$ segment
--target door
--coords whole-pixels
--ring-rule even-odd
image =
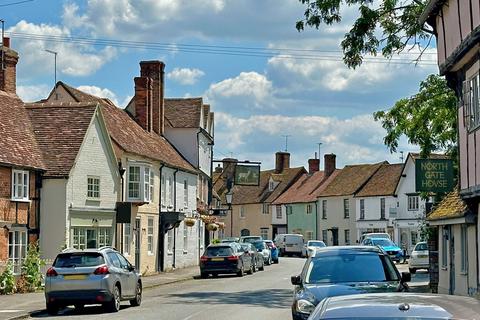
[[[124,275],[125,283],[123,284],[125,287],[125,295],[132,296],[136,295],[135,294],[136,284],[136,277],[135,272],[134,270],[130,270],[130,265],[127,260],[127,259],[122,256],[121,254],[117,253],[115,253],[119,261]]]
[[[453,295],[455,291],[455,252],[454,237],[453,226],[449,225],[447,231],[448,229],[449,239],[449,252],[450,250],[449,259],[450,259],[449,263],[450,269],[450,283],[449,294]]]
[[[87,249],[93,248],[97,248],[97,233],[95,229],[88,229],[86,230],[87,234]]]
[[[141,221],[138,217],[135,221],[135,268],[138,270],[140,270],[140,258],[141,238]]]
[[[331,229],[332,233],[332,238],[333,246],[338,246],[338,229]]]

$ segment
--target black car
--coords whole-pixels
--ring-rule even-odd
[[[219,274],[236,274],[241,277],[243,276],[245,272],[252,274],[254,265],[251,262],[251,258],[249,257],[238,243],[223,243],[219,244],[215,244],[209,245],[200,259],[200,274],[202,278],[207,278],[209,274],[215,276]]]
[[[240,243],[241,246],[245,252],[245,254],[247,254],[251,257],[253,265],[253,269],[255,273],[258,270],[263,271],[264,269],[264,259],[262,253],[258,252],[254,245],[250,243]]]
[[[328,297],[364,293],[409,291],[406,282],[410,281],[410,273],[399,273],[395,265],[384,251],[377,247],[355,246],[346,246],[344,247],[329,247],[317,249],[312,257],[308,258],[300,275],[291,277],[291,281],[294,286],[294,298],[292,306],[292,316],[294,320],[306,320],[319,302]]]

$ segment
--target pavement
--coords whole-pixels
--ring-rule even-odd
[[[430,293],[429,280],[429,274],[427,270],[417,270],[417,272],[416,273],[411,275],[412,281],[408,283],[408,284],[410,288],[410,292],[423,293]],[[396,264],[397,269],[401,272],[409,272],[408,265],[409,264]]]
[[[45,309],[45,299],[43,291],[36,293],[17,294],[9,295],[0,295],[0,320],[9,320],[27,318],[31,314],[39,313]],[[179,269],[173,271],[142,277],[143,284],[143,288],[147,290],[162,286],[189,280],[193,279],[199,275],[199,270],[198,266]]]

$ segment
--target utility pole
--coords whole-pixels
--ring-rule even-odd
[[[4,44],[4,23],[5,21],[0,19],[1,27],[1,45],[3,48]],[[2,50],[0,60],[1,58],[0,67],[0,71],[6,70],[5,69],[4,54],[5,54],[4,51],[6,50]]]
[[[289,151],[288,150],[288,137],[292,136],[290,135],[283,135],[281,136],[285,137],[285,152]]]
[[[318,151],[319,149],[318,154],[318,158],[321,159],[321,145],[324,144],[320,142],[316,144],[318,144]]]
[[[56,84],[57,84],[57,56],[58,52],[46,49],[45,50],[45,51],[54,55],[54,88],[55,100],[58,100]]]
[[[403,164],[404,160],[404,151],[400,151],[400,156],[399,158]]]

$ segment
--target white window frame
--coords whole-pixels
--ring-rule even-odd
[[[384,198],[380,198],[380,219],[382,220],[386,218],[386,199]]]
[[[173,252],[173,233],[174,231],[175,230],[171,229],[167,231],[167,252],[170,254],[174,253]]]
[[[464,124],[469,132],[474,130],[480,126],[480,77],[478,72],[477,72],[463,82],[462,89],[462,100],[464,116]]]
[[[167,181],[168,196],[167,194],[168,202],[168,206],[169,206],[173,207],[174,203],[174,186],[172,176],[168,176]]]
[[[346,198],[344,200],[343,198],[344,214],[344,219],[349,219],[350,217],[350,205],[349,200],[350,199]]]
[[[349,229],[345,229],[344,232],[345,241],[345,245],[350,245],[350,240],[351,242],[350,235],[350,231]]]
[[[270,207],[268,203],[263,203],[262,206],[262,214],[268,215],[269,213],[269,207]]]
[[[468,227],[465,225],[461,225],[461,265],[460,272],[464,274],[468,273]]]
[[[111,227],[93,227],[75,226],[71,226],[71,237],[70,241],[71,243],[71,247],[75,249],[87,249],[88,243],[87,230],[93,230],[95,233],[96,248],[99,248],[103,246],[111,246],[113,238],[113,231]]]
[[[187,253],[188,251],[188,227],[184,222],[183,237],[183,249],[184,253]]]
[[[312,204],[306,204],[306,214],[312,214]]]
[[[276,218],[278,219],[282,219],[283,217],[282,210],[282,206],[280,205],[276,205]]]
[[[187,208],[188,208],[189,204],[188,185],[188,180],[186,179],[184,179],[183,187],[184,195],[183,193],[184,199],[184,207]]]
[[[418,211],[419,209],[419,196],[417,195],[408,195],[407,198],[407,210],[410,211]]]
[[[149,256],[154,254],[154,218],[152,217],[148,217],[147,222],[147,248]]]
[[[264,240],[268,240],[268,238],[269,228],[262,227],[261,229],[260,227],[260,235],[263,239]]]
[[[322,219],[327,219],[327,200],[322,200]]]
[[[129,223],[125,223],[123,227],[123,254],[126,256],[130,256],[131,252],[131,248],[130,245],[132,237],[131,228],[131,224]]]
[[[313,240],[313,231],[309,230],[307,230],[306,232],[305,230],[305,235],[306,239],[305,239],[306,241]]]
[[[448,267],[448,238],[450,235],[448,229],[449,228],[444,227],[442,228],[441,241],[442,250],[441,263],[441,267],[445,269]]]
[[[275,188],[275,184],[273,180],[270,180],[269,183],[269,191],[272,192]]]
[[[364,220],[365,218],[365,201],[364,199],[360,199],[360,213],[359,220]]]
[[[162,173],[161,178],[161,205],[162,207],[166,207],[166,192],[167,194],[166,185],[166,180],[165,175],[166,174]]]
[[[149,200],[150,202],[154,202],[154,198],[155,191],[154,193],[155,179],[155,175],[154,170],[150,169],[149,184]]]
[[[244,206],[240,206],[239,215],[240,218],[245,218],[245,208]]]
[[[328,244],[328,230],[324,229],[323,231],[322,229],[322,242],[323,240],[325,244]]]
[[[26,256],[27,251],[28,247],[28,237],[26,229],[12,229],[9,231],[8,242],[8,260],[12,263],[13,269],[13,274],[17,275],[21,274],[23,262]]]
[[[127,200],[132,202],[137,201],[149,203],[153,201],[152,197],[154,193],[154,175],[153,168],[149,165],[145,164],[131,163],[128,165],[127,180]],[[131,172],[133,168],[139,168],[139,180],[131,181]],[[138,197],[132,196],[130,193],[131,189],[131,184],[135,184],[138,185]]]
[[[29,171],[23,170],[13,169],[11,179],[11,200],[16,201],[29,201],[29,181],[30,183]],[[18,181],[19,176],[21,176],[21,182]]]
[[[100,185],[101,181],[99,176],[87,176],[87,198],[90,199],[99,199],[100,197]],[[97,187],[97,191],[95,187]],[[97,183],[94,182],[99,182]]]

